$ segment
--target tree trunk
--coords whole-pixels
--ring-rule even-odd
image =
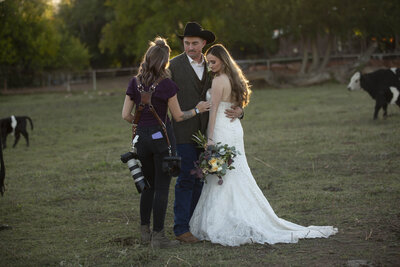
[[[303,38],[302,37],[303,51],[303,55],[301,67],[298,74],[300,75],[304,75],[307,66],[308,60],[308,44],[307,39]]]
[[[368,47],[364,53],[360,55],[359,59],[355,62],[353,64],[350,70],[351,71],[355,71],[355,70],[363,68],[365,64],[367,64],[371,57],[373,53],[377,48],[378,46],[377,42],[372,42],[370,46]]]
[[[319,54],[317,44],[317,38],[313,39],[311,43],[312,53],[312,63],[308,72],[308,73],[316,71],[319,65]]]
[[[307,75],[303,77],[298,77],[300,78],[291,81],[291,84],[295,86],[309,86],[326,82],[332,79],[331,75],[327,72],[319,72],[311,75]]]
[[[339,69],[334,74],[334,78],[338,81],[342,83],[348,83],[350,78],[354,73],[354,72],[358,70],[361,71],[366,64],[367,64],[371,57],[371,56],[376,49],[378,47],[377,42],[373,42],[366,50],[365,53],[361,54],[359,58],[352,64],[350,64],[346,66],[344,66]]]
[[[350,31],[349,31],[347,35],[347,42],[346,40],[347,51],[345,51],[345,53],[349,53],[351,54],[356,52],[352,46],[352,35]]]
[[[326,65],[329,63],[330,59],[332,44],[332,35],[330,34],[327,35],[328,41],[327,39],[327,44],[323,60],[320,67],[318,71],[321,72],[325,69]]]
[[[360,41],[360,49],[361,53],[364,53],[365,52],[367,48],[365,47],[367,47],[365,38],[361,38]]]

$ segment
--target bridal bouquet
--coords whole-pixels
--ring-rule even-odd
[[[233,160],[239,153],[234,146],[230,147],[226,144],[223,145],[219,142],[213,145],[207,145],[207,138],[199,131],[195,134],[193,134],[192,140],[196,142],[199,146],[205,150],[201,153],[198,160],[193,163],[195,167],[191,172],[192,175],[195,175],[206,182],[206,176],[209,174],[213,174],[219,177],[218,183],[220,186],[223,182],[222,177],[226,174],[227,170],[231,170],[235,168],[232,166]]]

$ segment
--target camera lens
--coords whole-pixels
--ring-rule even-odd
[[[140,162],[137,158],[137,155],[131,152],[129,152],[122,155],[121,156],[121,160],[123,163],[127,163],[129,169],[134,180],[137,189],[139,193],[149,188],[150,188],[150,186],[148,182],[145,178],[142,172]]]
[[[143,174],[138,160],[134,159],[130,159],[127,163],[128,166],[132,176],[135,182],[136,187],[139,193],[140,193],[144,190],[150,187],[147,180],[145,178]]]

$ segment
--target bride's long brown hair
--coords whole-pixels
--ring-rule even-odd
[[[149,47],[144,56],[140,65],[137,77],[140,83],[146,86],[149,86],[155,82],[159,77],[166,78],[170,78],[171,74],[168,68],[169,64],[169,58],[171,49],[167,43],[166,39],[160,37],[156,37],[154,41],[149,41]]]
[[[238,105],[243,108],[249,103],[251,92],[249,82],[244,75],[242,71],[225,47],[221,44],[215,44],[206,51],[205,55],[210,54],[216,57],[222,61],[220,73],[225,73],[228,77],[230,81],[232,88],[232,98],[234,102]]]

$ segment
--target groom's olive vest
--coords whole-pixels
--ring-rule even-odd
[[[205,100],[207,91],[211,86],[211,77],[207,70],[206,63],[204,67],[205,68],[202,80],[200,80],[192,67],[186,54],[183,53],[170,60],[171,79],[176,83],[179,88],[177,95],[180,106],[182,111],[193,109],[197,105],[199,101]],[[192,139],[192,135],[199,130],[205,135],[208,122],[208,112],[205,112],[187,120],[179,122],[173,121],[173,126],[177,144],[193,143]]]

